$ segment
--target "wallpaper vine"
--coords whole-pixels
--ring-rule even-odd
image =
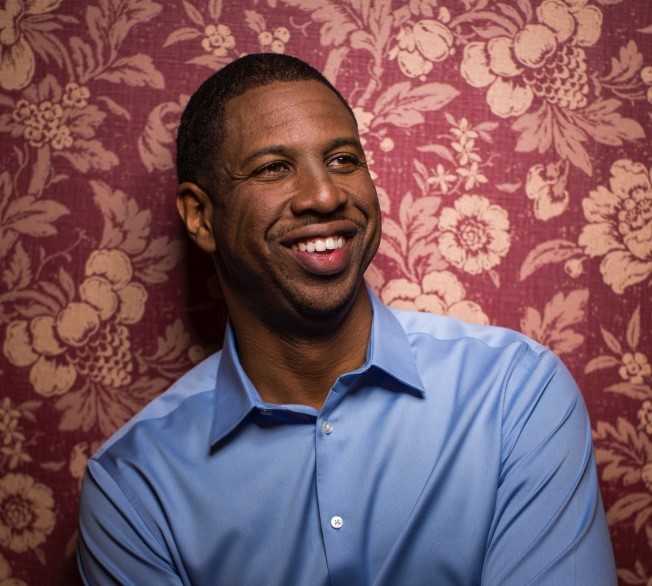
[[[294,53],[321,69],[342,91],[354,109],[379,193],[384,217],[382,246],[366,277],[385,303],[516,328],[554,349],[570,367],[582,390],[592,418],[601,485],[621,584],[652,585],[652,357],[650,288],[652,284],[652,7],[647,0],[241,0],[88,0],[0,0],[0,507],[0,585],[75,584],[76,502],[86,460],[105,438],[192,365],[220,346],[225,317],[220,293],[208,262],[188,246],[175,213],[174,138],[179,116],[190,94],[209,73],[245,53],[268,51]]]

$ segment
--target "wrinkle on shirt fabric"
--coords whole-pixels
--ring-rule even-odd
[[[589,420],[580,392],[566,368],[553,353],[515,331],[461,322],[452,318],[387,308],[372,295],[373,312],[371,336],[364,366],[337,379],[320,411],[301,405],[264,404],[239,363],[232,331],[228,327],[223,350],[203,361],[118,431],[91,459],[83,486],[80,528],[79,567],[86,584],[229,585],[295,585],[558,584],[616,584],[614,562],[597,481]]]

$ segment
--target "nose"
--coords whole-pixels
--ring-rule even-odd
[[[311,212],[322,215],[331,213],[345,206],[348,201],[348,196],[345,190],[341,189],[327,169],[322,168],[305,168],[298,176],[296,191],[291,202],[291,208],[294,214],[299,215]]]

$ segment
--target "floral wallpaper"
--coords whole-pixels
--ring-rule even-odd
[[[210,73],[243,53],[269,51],[293,53],[316,66],[341,89],[354,108],[384,212],[383,244],[366,277],[385,303],[518,329],[553,349],[568,365],[582,389],[592,419],[599,473],[621,584],[652,585],[652,144],[652,5],[646,0],[173,0],[0,0],[0,586],[75,584],[76,502],[86,460],[105,438],[190,367],[220,346],[226,315],[209,261],[188,246],[175,210],[174,138],[179,116],[189,96]]]

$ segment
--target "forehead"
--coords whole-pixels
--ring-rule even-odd
[[[249,90],[243,94],[229,101],[225,107],[225,125],[227,142],[240,149],[252,147],[256,144],[272,141],[281,142],[313,138],[328,133],[351,135],[357,137],[357,130],[353,117],[335,93],[326,86],[316,81],[300,81],[296,82],[276,82]]]

